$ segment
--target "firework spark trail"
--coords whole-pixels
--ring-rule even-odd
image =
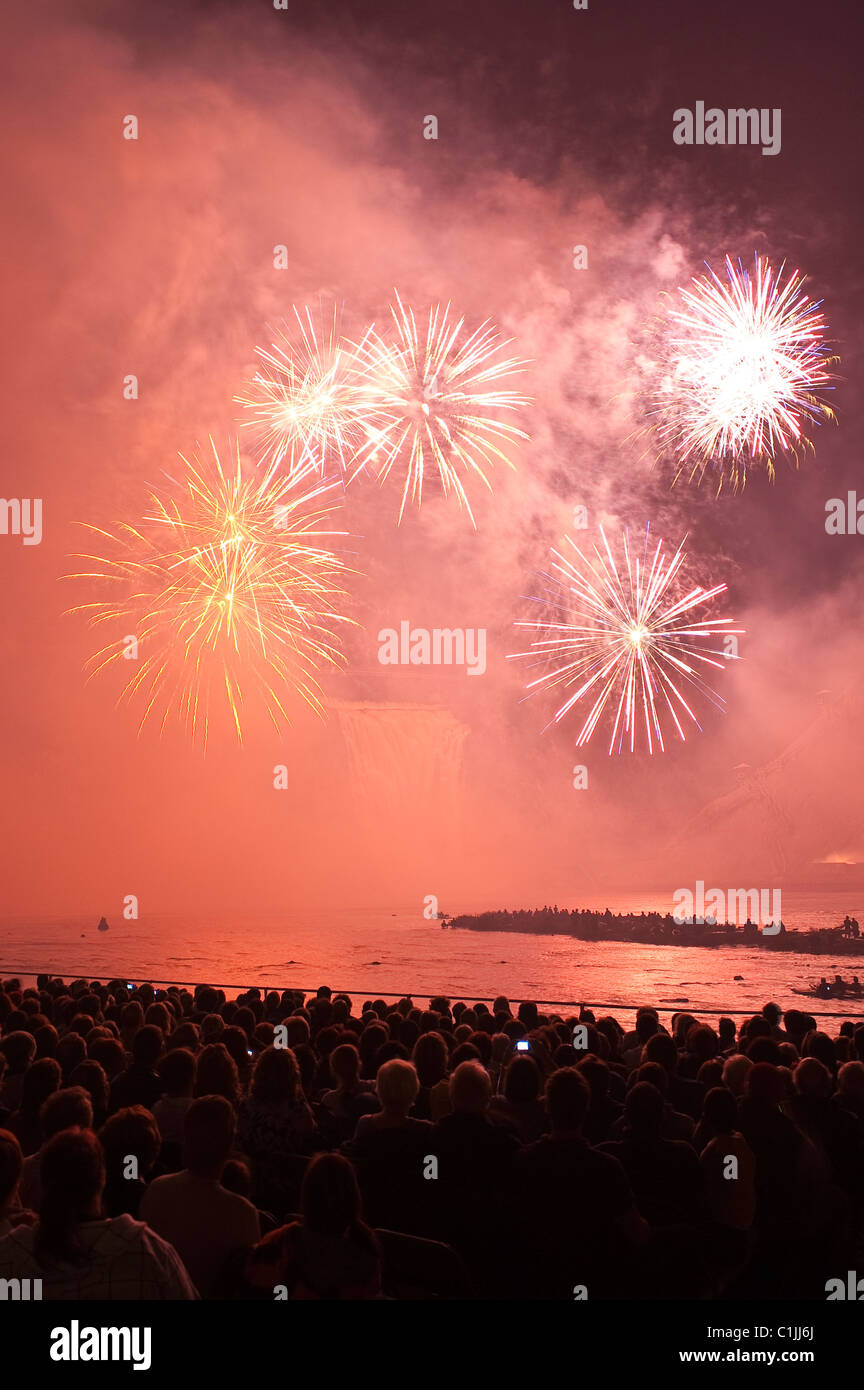
[[[351,482],[353,462],[366,437],[364,422],[368,413],[368,388],[356,351],[341,338],[337,308],[328,324],[322,321],[317,329],[308,307],[302,315],[294,305],[293,312],[298,325],[283,324],[270,351],[259,347],[254,350],[264,366],[236,399],[252,416],[242,423],[254,430],[261,448],[262,461],[276,466],[286,461],[289,476],[303,473],[312,466],[322,476],[334,470]]]
[[[579,701],[593,700],[576,741],[578,748],[587,745],[605,714],[615,710],[608,752],[621,751],[628,739],[631,753],[636,749],[638,731],[642,728],[649,753],[665,751],[663,716],[668,717],[683,742],[687,720],[702,728],[684,693],[697,692],[722,709],[723,702],[702,677],[702,666],[721,668],[729,658],[725,652],[704,646],[707,641],[744,630],[732,627],[733,619],[695,618],[695,611],[727,590],[724,583],[707,590],[697,586],[687,591],[680,578],[685,556],[682,544],[668,562],[660,540],[650,555],[648,527],[642,557],[632,555],[628,531],[623,536],[623,565],[617,561],[604,530],[600,528],[603,548],[594,547],[595,560],[587,556],[567,537],[572,557],[553,550],[553,575],[543,575],[547,592],[535,600],[544,611],[540,620],[516,623],[539,633],[527,652],[514,653],[509,659],[529,658],[546,669],[526,687],[529,693],[561,687],[570,692],[550,722],[559,723]]]
[[[473,477],[492,490],[485,470],[497,462],[513,466],[504,448],[529,436],[504,416],[527,405],[528,400],[509,389],[509,378],[526,364],[515,359],[502,359],[498,353],[506,344],[487,320],[472,334],[463,333],[464,319],[452,320],[449,305],[431,308],[427,322],[419,324],[413,310],[403,304],[397,292],[392,312],[396,341],[388,341],[371,329],[355,353],[367,385],[366,441],[358,463],[374,467],[383,483],[395,468],[404,468],[404,482],[398,518],[401,523],[408,500],[421,504],[424,486],[430,476],[437,478],[446,497],[452,491],[475,523],[464,481]]]
[[[831,381],[821,302],[814,302],[803,292],[803,279],[795,269],[783,283],[784,264],[776,271],[768,261],[756,256],[753,275],[726,257],[726,283],[708,266],[708,276],[693,279],[691,289],[679,291],[681,307],[669,311],[668,339],[669,371],[651,410],[660,417],[657,431],[662,447],[676,454],[680,471],[701,479],[709,469],[718,479],[718,492],[727,478],[735,488],[744,484],[751,466],[762,466],[773,479],[777,457],[784,453],[797,462],[799,448],[813,446],[807,431],[834,415],[821,394]]]
[[[102,541],[105,554],[79,556],[97,567],[70,577],[107,585],[109,596],[68,611],[86,613],[91,627],[109,626],[116,635],[87,661],[91,676],[123,660],[129,633],[137,639],[141,658],[121,693],[120,702],[140,696],[146,704],[138,732],[159,709],[163,731],[172,712],[180,717],[194,741],[200,734],[206,747],[211,721],[220,708],[229,712],[238,738],[242,741],[241,716],[250,687],[276,728],[290,720],[284,702],[289,691],[321,713],[317,669],[341,663],[336,629],[349,620],[340,613],[346,565],[329,547],[333,537],[344,533],[320,529],[333,507],[332,486],[302,477],[276,479],[274,472],[246,474],[237,449],[235,466],[225,470],[211,438],[212,460],[185,459],[185,481],[165,498],[152,492],[153,513],[136,526],[122,524],[115,533],[88,526]]]

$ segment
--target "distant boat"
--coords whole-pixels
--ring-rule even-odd
[[[104,916],[100,918],[97,928],[98,931],[103,932],[107,932],[109,929],[109,925],[106,920]]]
[[[800,995],[823,1000],[861,999],[862,995],[862,986],[853,982],[843,981],[839,984],[834,981],[827,981],[825,985],[814,984],[805,989],[793,987],[792,992]]]

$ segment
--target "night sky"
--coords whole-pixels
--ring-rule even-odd
[[[864,863],[861,608],[864,537],[825,534],[826,502],[864,488],[860,378],[863,294],[860,59],[864,22],[859,4],[592,0],[584,12],[567,3],[293,3],[106,3],[26,6],[2,18],[5,304],[3,498],[42,498],[45,536],[37,547],[0,534],[1,915],[94,912],[136,890],[154,911],[403,903],[425,893],[433,873],[451,907],[592,897],[599,889],[665,887],[720,875],[730,883],[821,885],[826,860]],[[328,718],[301,709],[280,735],[250,708],[242,748],[226,723],[203,755],[177,721],[137,733],[139,709],[117,707],[118,677],[85,678],[94,635],[67,608],[89,597],[72,573],[85,522],[106,528],[142,516],[149,492],[210,434],[227,450],[241,412],[233,399],[255,369],[254,349],[295,304],[340,304],[347,333],[385,321],[394,288],[421,311],[446,301],[475,326],[491,318],[525,360],[526,442],[472,499],[477,524],[434,490],[396,526],[399,488],[364,479],[348,488],[340,523],[355,568],[345,670],[322,679]],[[602,737],[577,754],[572,720],[544,733],[553,706],[539,697],[524,702],[512,625],[578,504],[611,530],[646,525],[675,545],[685,537],[697,581],[729,584],[724,609],[745,627],[740,663],[719,674],[726,715],[701,707],[703,729],[661,755],[608,756]],[[829,422],[797,471],[781,459],[774,484],[757,473],[739,495],[681,483],[645,441],[645,408],[657,318],[668,295],[728,254],[751,265],[755,252],[805,272],[839,358]],[[336,707],[361,703],[441,706],[447,715],[417,721],[417,746],[394,732],[399,803],[359,781]],[[376,634],[406,619],[417,625],[487,629],[487,672],[475,681],[458,670],[381,667]],[[672,112],[697,105],[781,109],[782,148],[675,145]],[[410,767],[435,763],[435,729],[464,727],[459,791],[438,797]],[[575,762],[589,767],[589,790],[571,787]],[[274,765],[290,768],[288,791],[273,790]],[[136,374],[140,398],[123,400],[123,378]],[[123,140],[123,118],[138,117],[139,140]],[[574,245],[588,247],[588,269],[573,269]],[[438,140],[422,138],[426,115],[438,117]],[[274,269],[274,245],[287,246],[288,269]]]

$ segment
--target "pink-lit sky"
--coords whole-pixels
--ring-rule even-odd
[[[44,4],[4,16],[2,87],[5,304],[2,496],[44,499],[44,541],[37,547],[0,535],[0,746],[0,915],[99,913],[134,892],[151,912],[401,904],[435,891],[448,906],[574,900],[600,887],[670,886],[719,875],[731,883],[819,882],[822,859],[864,861],[861,608],[864,538],[825,535],[825,501],[861,487],[862,256],[856,6],[837,2],[824,33],[813,5],[758,0],[739,22],[688,3],[559,5],[316,5],[302,20],[262,4]],[[527,360],[528,441],[476,502],[477,531],[452,502],[432,495],[397,528],[398,491],[365,481],[348,490],[343,519],[358,570],[346,670],[324,683],[329,701],[440,704],[466,729],[458,807],[406,776],[396,812],[376,787],[357,787],[336,713],[322,723],[305,711],[279,736],[251,711],[244,744],[215,737],[205,758],[176,725],[138,733],[134,711],[115,709],[118,681],[83,676],[94,636],[64,609],[87,597],[62,580],[83,541],[75,522],[106,526],[141,515],[149,489],[211,433],[224,446],[241,412],[232,399],[254,367],[254,347],[293,304],[340,303],[350,333],[384,320],[394,286],[417,307],[448,300],[475,325],[491,316]],[[698,577],[730,585],[726,608],[746,629],[741,662],[718,678],[728,714],[705,711],[704,729],[662,756],[607,758],[603,741],[577,756],[573,723],[543,734],[550,706],[520,699],[522,673],[505,661],[521,599],[581,502],[597,522],[652,528],[676,543],[687,533]],[[749,261],[755,250],[805,270],[841,353],[834,424],[819,431],[815,455],[734,497],[676,486],[637,440],[651,325],[664,296],[728,252]],[[782,152],[675,147],[672,111],[699,101],[783,109]],[[487,673],[381,667],[376,633],[407,619],[417,626],[488,629]],[[571,788],[573,763],[589,766],[589,790]],[[572,269],[573,244],[589,247],[589,270]],[[273,765],[286,764],[290,788],[273,790]],[[138,116],[140,139],[121,138],[125,115]],[[139,377],[140,399],[122,399],[126,374]],[[439,117],[438,141],[422,138],[427,113]],[[288,246],[288,270],[273,269],[273,246]]]

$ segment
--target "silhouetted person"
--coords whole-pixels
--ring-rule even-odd
[[[256,1246],[245,1262],[245,1282],[251,1294],[272,1301],[277,1287],[289,1299],[357,1300],[380,1297],[381,1273],[378,1240],[362,1218],[360,1193],[351,1163],[339,1154],[321,1154],[312,1160],[302,1183],[300,1219],[274,1231]]]
[[[655,1086],[639,1081],[628,1093],[624,1108],[624,1137],[620,1140],[603,1144],[600,1149],[618,1159],[627,1174],[641,1215],[654,1227],[698,1223],[706,1214],[702,1177],[696,1152],[688,1142],[663,1138],[662,1131],[664,1108],[663,1097]]]
[[[44,1300],[121,1300],[194,1299],[197,1293],[175,1249],[146,1226],[127,1215],[111,1218],[101,1216],[105,1171],[102,1150],[96,1137],[91,1131],[72,1129],[53,1136],[42,1155],[42,1201],[38,1224],[32,1227],[17,1226],[0,1241],[0,1278],[42,1278]]]
[[[550,1133],[525,1149],[515,1158],[509,1224],[515,1227],[515,1247],[520,1255],[520,1295],[530,1298],[571,1297],[574,1284],[586,1285],[589,1299],[607,1295],[615,1286],[615,1269],[633,1247],[647,1238],[648,1230],[635,1205],[632,1189],[621,1164],[614,1157],[588,1145],[581,1132],[590,1104],[589,1084],[575,1067],[555,1071],[546,1083],[545,1094],[551,1127]]]
[[[163,1036],[159,1028],[152,1024],[143,1026],[135,1033],[131,1047],[133,1061],[128,1069],[116,1077],[111,1086],[109,1107],[112,1113],[121,1108],[137,1105],[150,1109],[163,1091],[163,1083],[156,1070],[156,1066],[163,1049]]]
[[[232,1255],[252,1247],[260,1237],[259,1217],[255,1207],[243,1197],[229,1191],[220,1184],[223,1167],[231,1151],[235,1135],[235,1115],[226,1098],[215,1096],[196,1099],[187,1113],[184,1128],[184,1156],[186,1167],[179,1173],[156,1178],[146,1190],[140,1205],[141,1217],[176,1248],[203,1298],[213,1294]]]
[[[434,1195],[429,1189],[435,1185],[423,1179],[425,1155],[437,1152],[433,1146],[434,1128],[430,1122],[414,1118],[410,1114],[419,1090],[419,1079],[412,1063],[398,1058],[382,1063],[375,1080],[380,1111],[360,1116],[353,1138],[344,1145],[344,1151],[357,1165],[364,1204],[371,1222],[377,1226],[428,1235],[430,1217],[427,1199]]]

